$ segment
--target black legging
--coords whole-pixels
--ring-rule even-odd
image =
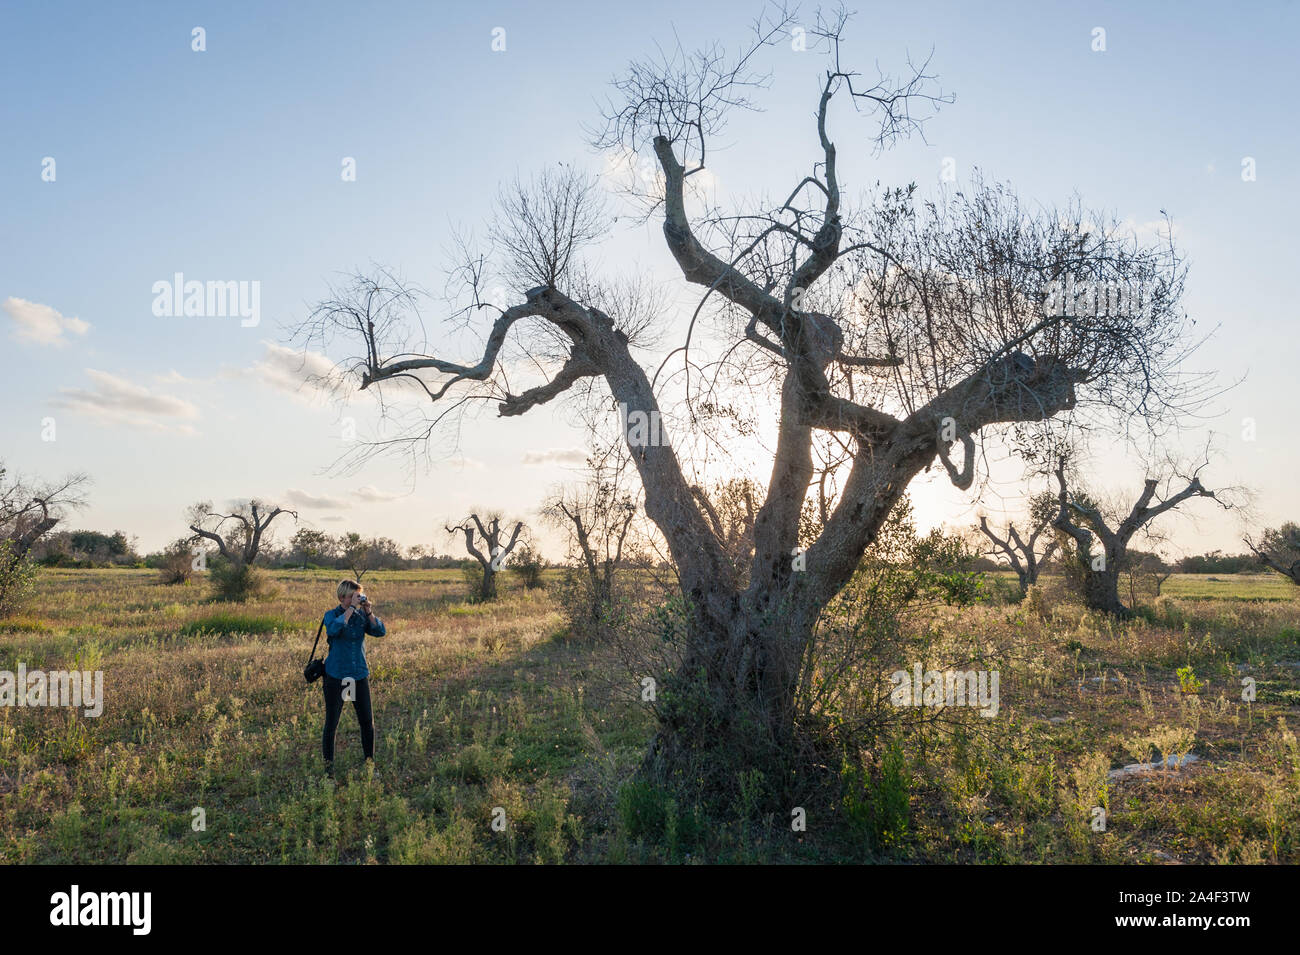
[[[328,763],[334,759],[335,737],[343,706],[343,681],[325,674],[322,681],[325,701],[325,722],[322,738],[323,757]],[[368,679],[355,680],[353,702],[361,731],[363,751],[366,758],[373,758],[375,734]]]

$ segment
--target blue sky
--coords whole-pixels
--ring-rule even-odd
[[[91,506],[74,524],[136,534],[147,549],[179,536],[186,504],[256,494],[297,502],[306,523],[452,549],[440,526],[478,503],[530,517],[544,490],[568,475],[560,462],[583,442],[562,408],[473,424],[461,437],[460,454],[441,459],[412,486],[398,461],[377,458],[351,477],[322,474],[340,452],[338,410],[312,405],[294,386],[284,327],[303,317],[339,271],[381,262],[432,288],[440,288],[452,226],[483,223],[502,180],[560,160],[603,169],[583,134],[611,77],[658,42],[739,42],[759,3],[651,4],[210,3],[6,4],[0,14],[0,337],[6,358],[4,461],[27,474],[92,473]],[[1221,326],[1198,364],[1244,382],[1221,401],[1221,451],[1206,482],[1254,487],[1260,522],[1296,518],[1290,482],[1298,467],[1293,418],[1297,315],[1290,229],[1298,217],[1293,43],[1300,21],[1295,3],[1257,4],[1244,11],[1197,3],[1117,3],[858,4],[846,54],[863,69],[902,67],[906,52],[932,58],[944,89],[956,95],[915,139],[874,158],[849,115],[835,134],[849,189],[879,181],[936,188],[943,157],[953,157],[961,180],[977,165],[1033,202],[1064,203],[1074,194],[1143,228],[1168,209],[1192,266],[1185,305],[1202,329]],[[821,61],[785,45],[767,52],[774,85],[762,98],[764,113],[736,116],[710,164],[721,197],[789,188],[815,159],[811,119]],[[237,318],[154,316],[152,285],[179,272],[193,279],[259,281],[261,323],[243,328]],[[621,230],[599,254],[607,268],[674,278],[656,224]],[[1173,522],[1174,552],[1240,548],[1237,518],[1200,507],[1201,520]],[[923,523],[969,519],[967,498],[936,481],[914,489]],[[1141,475],[1121,449],[1103,449],[1096,470],[1107,485],[1132,494]],[[342,158],[356,158],[356,182],[340,180]],[[206,51],[191,50],[192,28],[206,30]],[[1242,181],[1242,158],[1255,159],[1256,181]],[[1092,50],[1093,28],[1106,29],[1106,51]],[[1241,440],[1244,417],[1256,420],[1256,440]],[[42,441],[42,422],[52,416],[57,440]],[[505,29],[506,50],[491,50],[495,27]],[[55,159],[55,181],[42,180],[44,158]],[[1188,451],[1203,440],[1203,429],[1185,437]]]

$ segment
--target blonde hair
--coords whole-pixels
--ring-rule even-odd
[[[341,600],[361,590],[361,586],[357,581],[350,579],[345,579],[339,582],[337,589],[337,597]]]

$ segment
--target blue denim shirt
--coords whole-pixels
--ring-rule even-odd
[[[342,618],[347,608],[336,606],[324,614],[325,630],[330,649],[325,661],[325,670],[328,675],[336,679],[352,678],[357,680],[368,679],[369,674],[364,649],[364,640],[366,635],[381,637],[387,633],[383,623],[377,616],[372,616],[369,621],[361,610],[355,610],[346,625]]]

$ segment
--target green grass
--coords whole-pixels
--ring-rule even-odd
[[[299,625],[283,617],[262,615],[244,615],[226,612],[209,615],[187,623],[176,632],[183,636],[205,633],[226,635],[241,634],[253,635],[295,630]]]
[[[1271,573],[1254,575],[1204,575],[1176,574],[1163,585],[1162,592],[1170,597],[1200,600],[1206,599],[1240,601],[1294,601],[1300,588],[1280,575]]]

